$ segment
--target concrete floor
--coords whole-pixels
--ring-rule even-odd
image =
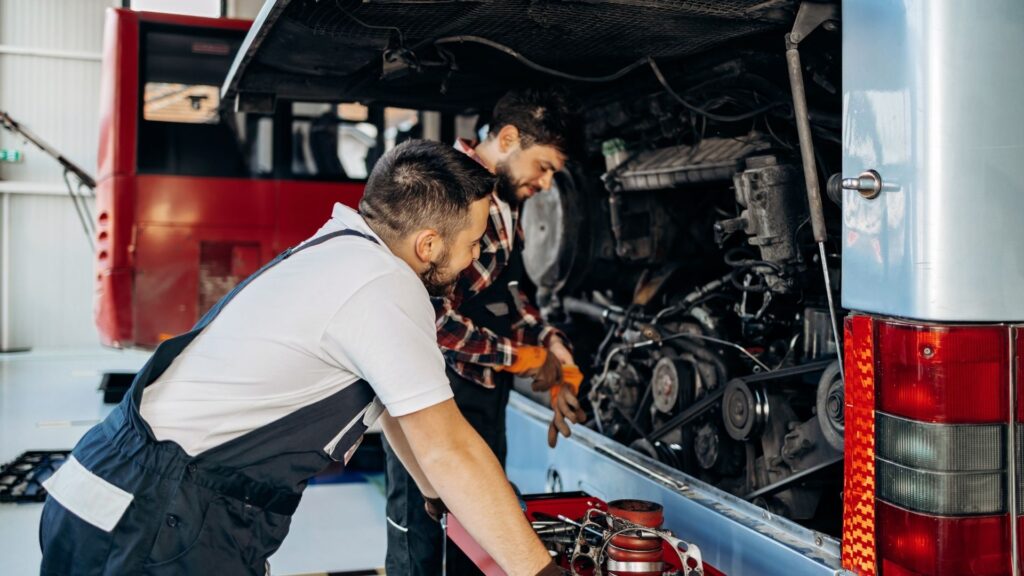
[[[133,371],[141,367],[149,355],[141,352],[98,349],[88,350],[42,351],[0,355],[0,463],[11,461],[25,451],[71,449],[85,431],[105,416],[113,408],[102,403],[102,394],[96,390],[104,371]],[[351,572],[372,573],[384,564],[386,526],[383,495],[379,486],[365,482],[318,485],[309,486],[293,519],[291,531],[281,548],[270,560],[274,575]],[[11,576],[38,574],[40,556],[37,533],[42,504],[0,504],[0,575]]]

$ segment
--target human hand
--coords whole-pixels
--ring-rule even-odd
[[[548,348],[549,353],[554,354],[563,365],[567,366],[576,365],[576,363],[571,352],[560,337],[553,335],[547,348]]]
[[[424,507],[427,514],[430,518],[436,522],[440,522],[443,515],[447,512],[447,508],[440,498],[431,498],[424,496]]]
[[[554,448],[557,443],[557,438],[559,433],[566,437],[571,437],[570,423],[577,424],[586,421],[586,416],[580,405],[577,394],[578,390],[566,383],[560,386],[557,392],[552,394],[552,407],[554,414],[548,430],[548,441],[549,447]]]
[[[549,351],[546,356],[544,363],[532,373],[524,373],[524,375],[534,379],[531,385],[532,390],[536,392],[545,392],[562,383],[563,378],[562,365],[557,356]]]

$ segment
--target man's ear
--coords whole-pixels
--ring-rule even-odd
[[[443,251],[443,241],[440,235],[436,230],[426,229],[417,233],[414,239],[414,251],[418,260],[424,264],[428,264],[434,261]]]
[[[520,134],[517,127],[511,124],[507,124],[499,130],[497,137],[499,146],[499,151],[506,154],[515,150],[520,146]]]

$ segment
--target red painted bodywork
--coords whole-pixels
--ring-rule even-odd
[[[526,507],[526,516],[531,522],[561,515],[579,522],[590,508],[608,510],[607,504],[600,499],[582,493],[562,494],[527,495],[523,497]],[[472,537],[453,514],[447,514],[447,536],[453,542],[466,554],[486,576],[505,576],[506,572],[499,567],[492,558]],[[680,569],[678,557],[674,553],[670,544],[663,543],[664,560],[673,568]],[[727,576],[723,573],[704,561],[704,571],[706,576]],[[678,535],[685,540],[685,535]]]
[[[223,30],[248,30],[250,21],[206,18],[109,9],[106,16],[102,81],[97,183],[97,228],[95,321],[104,346],[152,348],[167,337],[188,330],[200,315],[200,251],[204,243],[219,242],[240,245],[232,269],[241,279],[282,250],[312,235],[329,217],[335,201],[355,207],[362,194],[363,184],[259,179],[213,178],[156,174],[138,174],[136,152],[139,109],[140,21]]]

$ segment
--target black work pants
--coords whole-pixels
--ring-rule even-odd
[[[385,440],[387,500],[387,541],[386,574],[402,576],[435,576],[442,573],[442,546],[447,545],[447,574],[454,576],[481,574],[453,543],[444,543],[440,525],[426,515],[423,498],[414,481]],[[508,402],[511,378],[499,375],[496,388],[488,389],[465,379],[448,368],[448,375],[455,397],[455,401],[467,421],[482,437],[504,466],[507,449],[505,433],[505,410]]]

